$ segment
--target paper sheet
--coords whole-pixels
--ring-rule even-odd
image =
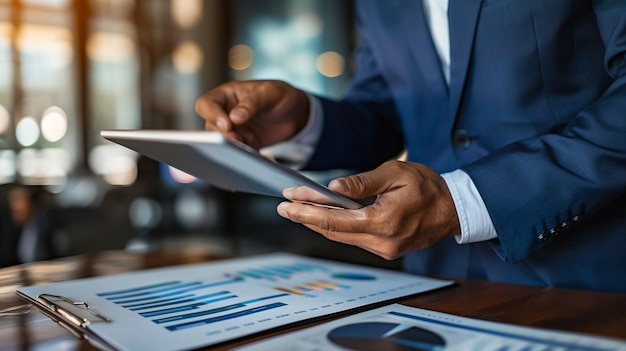
[[[42,293],[66,296],[72,300],[87,302],[91,308],[111,319],[110,323],[101,321],[90,324],[89,329],[119,350],[179,350],[207,346],[284,325],[435,289],[449,285],[454,282],[426,278],[404,273],[309,258],[287,254],[269,254],[258,256],[193,265],[164,268],[22,288],[18,291],[34,298]]]
[[[239,351],[331,351],[346,350],[369,351],[391,350],[398,351],[433,351],[437,350],[484,351],[496,350],[503,351],[533,351],[562,350],[593,351],[626,350],[626,340],[599,338],[581,334],[557,332],[534,328],[522,327],[467,318],[410,307],[398,304],[394,304],[291,333],[235,349]]]

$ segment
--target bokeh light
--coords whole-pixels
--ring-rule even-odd
[[[203,14],[203,5],[202,0],[171,0],[170,6],[173,19],[176,24],[181,28],[188,29],[195,25],[201,18]]]
[[[15,154],[13,150],[0,150],[0,183],[8,183],[13,181],[16,173],[15,164]]]
[[[228,52],[228,62],[230,67],[234,70],[244,70],[250,67],[254,60],[254,55],[253,51],[250,47],[246,45],[240,44],[241,45],[236,45],[230,48]]]
[[[68,125],[67,116],[65,112],[59,107],[54,106],[47,109],[43,114],[41,122],[41,133],[45,139],[51,142],[55,142],[61,140],[65,135],[67,131]]]
[[[17,169],[18,173],[23,177],[34,177],[36,173],[37,169],[37,153],[35,149],[29,148],[25,148],[18,153],[16,161]]]
[[[18,123],[16,127],[16,139],[22,146],[27,147],[34,145],[38,140],[40,135],[40,131],[39,126],[35,118],[29,116],[21,119]]]
[[[22,181],[29,184],[48,185],[57,185],[64,184],[67,180],[67,176],[71,167],[71,158],[67,150],[60,148],[46,148],[39,150],[32,148],[23,148],[17,155],[16,159],[17,173],[22,177]]]
[[[88,156],[88,162],[91,169],[95,174],[101,175],[108,184],[112,185],[127,186],[133,184],[137,178],[138,171],[137,166],[137,162],[138,154],[135,152],[121,146],[114,144],[96,145],[90,152]]]
[[[122,155],[109,158],[106,163],[103,174],[104,180],[111,185],[123,186],[127,186],[132,184],[136,181],[138,172],[137,166],[135,160],[131,157]]]
[[[139,197],[133,200],[129,208],[129,216],[132,224],[139,229],[150,229],[159,225],[162,219],[162,209],[159,203],[152,199],[143,197]]]
[[[174,205],[174,210],[176,217],[181,225],[185,228],[189,230],[197,229],[207,222],[207,204],[202,196],[193,190],[187,189],[189,190],[183,190],[176,199]]]
[[[198,45],[191,41],[183,41],[175,50],[172,58],[174,67],[180,74],[190,74],[198,72],[202,66],[204,59],[204,54]]]
[[[284,24],[271,20],[259,22],[252,41],[255,45],[256,50],[262,52],[264,56],[271,60],[275,59],[278,60],[292,54],[294,52],[294,48],[298,47],[297,43],[301,38],[296,37],[293,32],[286,30]]]
[[[300,38],[311,38],[320,35],[323,29],[323,20],[317,15],[313,13],[304,13],[295,17],[291,24],[291,29],[296,36]]]
[[[92,61],[99,62],[120,63],[129,61],[135,53],[136,49],[134,41],[129,35],[121,33],[99,32],[95,32],[89,36],[86,47],[88,56]]]
[[[343,56],[336,52],[329,51],[323,53],[318,56],[316,67],[321,74],[327,77],[336,77],[341,75],[344,71],[344,60]]]

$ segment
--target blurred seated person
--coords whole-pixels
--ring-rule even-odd
[[[42,190],[19,185],[11,185],[6,194],[6,205],[1,215],[0,240],[0,266],[7,266],[49,259],[58,257],[59,239],[58,234],[63,222],[62,217],[57,214],[53,215],[50,209],[42,200]]]

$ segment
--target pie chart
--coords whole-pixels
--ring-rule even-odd
[[[363,322],[342,326],[334,329],[328,333],[327,337],[329,341],[338,346],[352,350],[359,351],[378,351],[382,350],[391,351],[432,351],[443,350],[445,346],[445,340],[439,335],[431,331],[413,326],[408,324],[404,324],[381,322]]]

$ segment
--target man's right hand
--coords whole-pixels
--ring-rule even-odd
[[[205,126],[207,130],[220,132],[226,136],[242,142],[256,149],[262,148],[288,139],[292,137],[305,127],[309,116],[309,99],[305,92],[281,81],[233,81],[224,84],[206,93],[196,101],[196,111],[205,121]]]

